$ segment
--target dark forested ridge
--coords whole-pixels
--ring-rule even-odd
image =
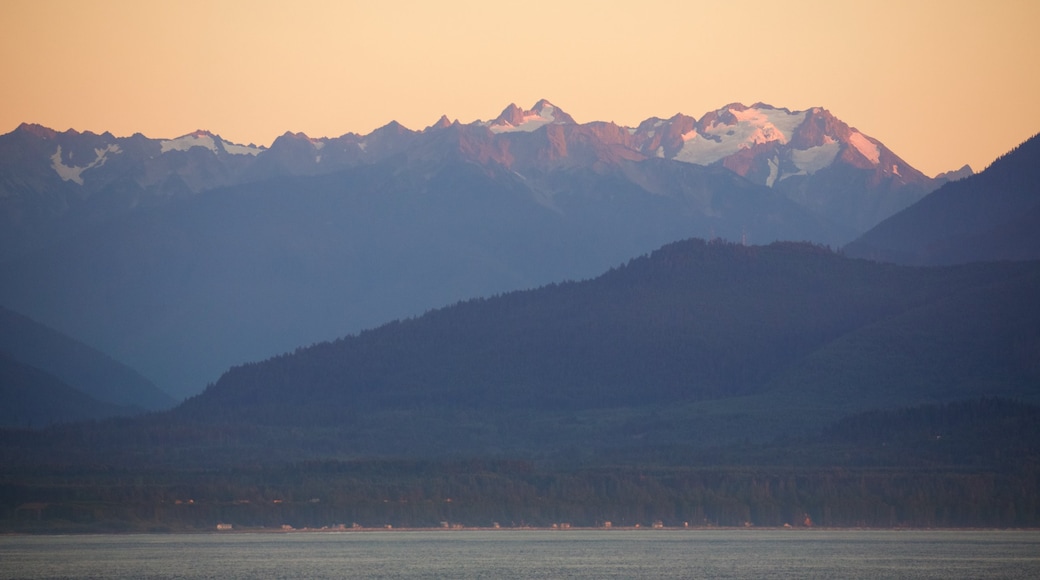
[[[1040,267],[1035,263],[982,264],[940,269],[911,268],[849,259],[816,245],[783,243],[759,247],[691,240],[672,244],[594,279],[468,301],[264,361],[233,368],[203,393],[170,412],[77,435],[73,441],[95,440],[125,451],[160,443],[172,457],[185,447],[236,445],[243,456],[270,457],[446,456],[473,455],[552,457],[568,454],[586,457],[672,448],[698,449],[740,441],[765,442],[782,435],[806,433],[854,412],[991,396],[1040,401],[1040,304]]]
[[[759,247],[694,240],[672,244],[593,280],[469,301],[264,362],[233,368],[205,393],[186,402],[172,415],[187,420],[274,424],[369,425],[371,417],[432,422],[439,411],[494,416],[521,412],[595,415],[605,431],[615,409],[665,409],[658,425],[671,423],[688,436],[676,406],[722,406],[740,396],[744,410],[763,400],[766,415],[816,408],[827,419],[856,410],[997,394],[1036,400],[1039,372],[1034,354],[1040,342],[1040,270],[1036,264],[999,264],[943,269],[914,269],[848,259],[816,245],[781,243]],[[508,429],[500,425],[472,443],[491,446],[488,437],[508,436]],[[743,434],[748,426],[737,422],[721,429]],[[403,437],[397,452],[409,452]],[[387,446],[393,434],[378,437]]]

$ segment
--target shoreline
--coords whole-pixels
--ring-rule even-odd
[[[1040,532],[1040,527],[1004,528],[986,528],[964,527],[948,528],[930,527],[843,527],[803,526],[664,526],[660,527],[638,526],[584,527],[579,526],[561,527],[530,526],[502,527],[463,526],[453,527],[359,527],[303,528],[247,528],[152,531],[54,531],[20,532],[10,531],[0,532],[0,537],[39,536],[130,536],[135,535],[158,536],[189,535],[237,535],[260,534],[264,535],[333,534],[372,534],[401,532],[408,533],[523,532],[677,532],[813,532],[973,532],[977,533],[994,532]]]

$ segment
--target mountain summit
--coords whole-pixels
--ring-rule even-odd
[[[823,108],[795,111],[759,103],[750,106],[734,103],[703,115],[700,121],[681,114],[666,120],[654,119],[643,122],[634,133],[634,145],[642,154],[700,165],[720,165],[756,183],[773,189],[844,226],[861,231],[915,202],[938,185],[893,153],[879,141],[851,127]]]
[[[541,99],[529,110],[524,110],[512,103],[495,119],[485,125],[494,133],[506,133],[519,131],[524,132],[532,132],[546,125],[553,124],[576,124],[572,117],[562,110],[558,108],[547,100]]]

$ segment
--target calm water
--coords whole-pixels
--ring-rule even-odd
[[[342,533],[241,533],[190,535],[0,536],[0,578],[315,578],[848,578],[938,578],[1040,578],[1040,532],[745,530],[704,531],[700,530],[574,531],[457,531]]]

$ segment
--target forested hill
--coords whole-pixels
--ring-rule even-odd
[[[848,259],[819,246],[789,243],[750,246],[690,240],[669,245],[592,280],[473,300],[261,362],[232,369],[206,391],[175,410],[168,420],[215,425],[263,425],[336,431],[328,444],[341,451],[398,454],[551,451],[570,447],[622,447],[704,443],[806,430],[843,415],[869,409],[995,395],[1040,401],[1040,304],[1040,263],[984,264],[952,268],[912,268]]]

